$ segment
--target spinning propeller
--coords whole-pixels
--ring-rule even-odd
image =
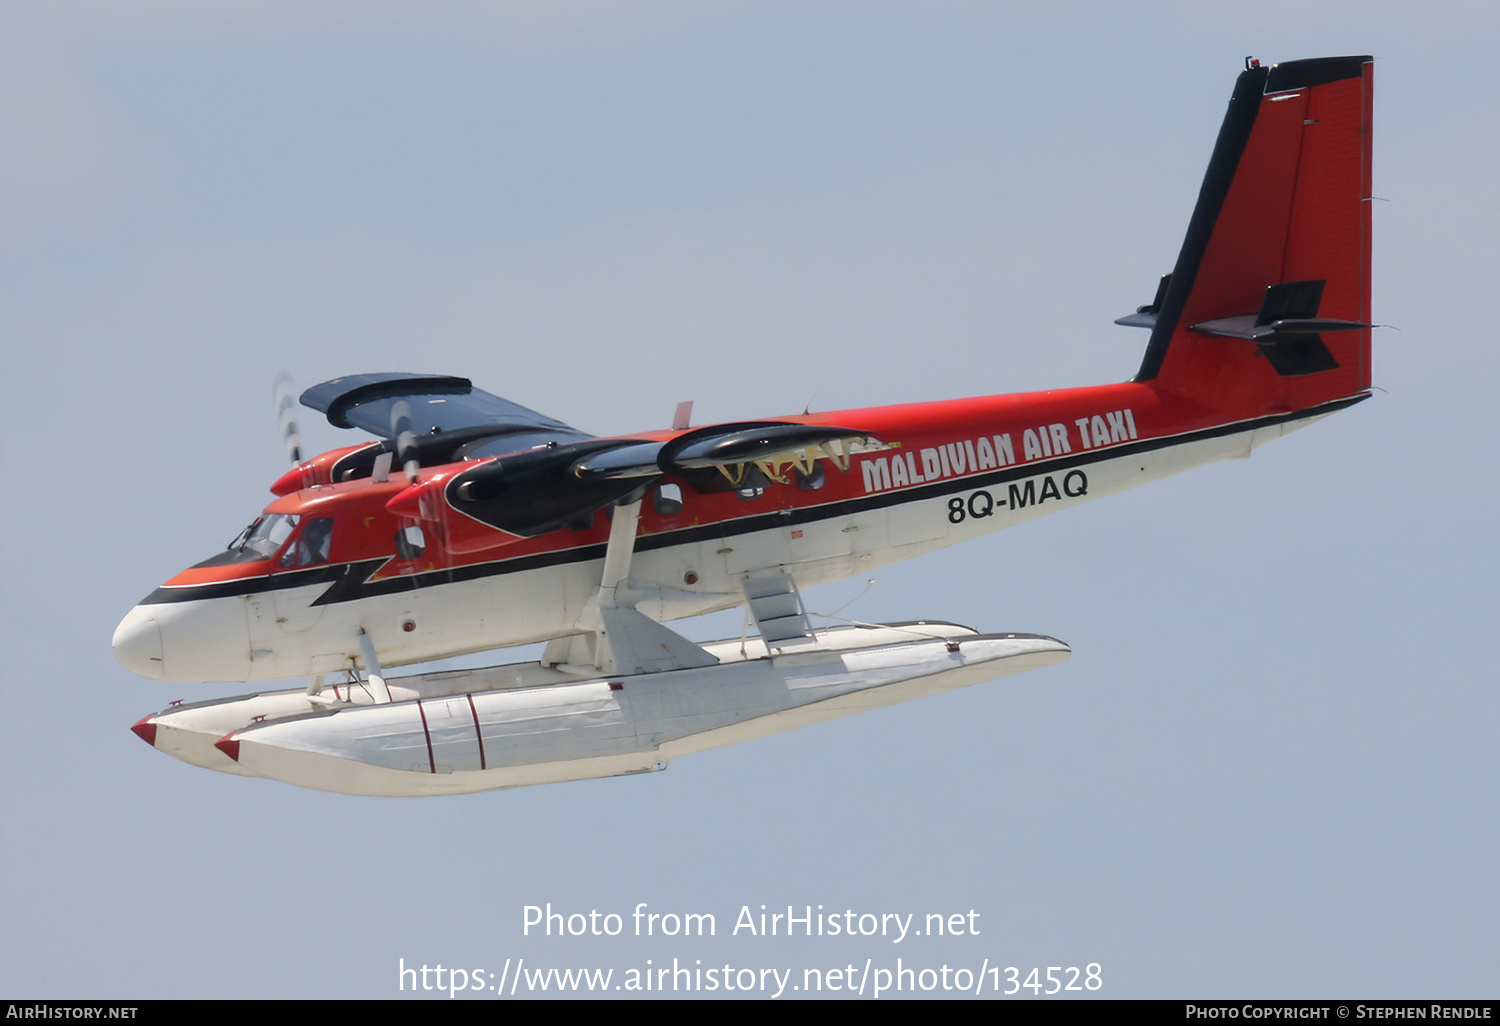
[[[302,462],[300,447],[300,435],[297,416],[297,397],[291,377],[287,372],[281,372],[275,379],[273,385],[273,395],[278,423],[291,463],[295,466]]]

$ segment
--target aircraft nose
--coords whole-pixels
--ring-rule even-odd
[[[137,605],[121,622],[114,633],[112,644],[117,660],[126,668],[139,675],[162,680],[164,670],[163,649],[160,629],[154,616]]]

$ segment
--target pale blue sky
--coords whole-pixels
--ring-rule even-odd
[[[1106,997],[1493,996],[1498,978],[1500,719],[1490,642],[1496,613],[1493,291],[1497,261],[1495,9],[1491,4],[366,4],[12,3],[0,7],[0,340],[7,364],[0,636],[0,993],[31,996],[395,997],[397,963],[642,966],[647,958],[798,968],[859,962],[1103,966]],[[665,774],[424,801],[356,800],[200,771],[148,750],[126,728],[169,701],[235,690],[146,682],[115,664],[108,639],[125,610],[166,576],[218,549],[262,507],[283,459],[270,407],[271,379],[285,368],[303,385],[342,373],[396,368],[450,373],[598,434],[665,426],[686,397],[702,422],[823,409],[1123,380],[1137,367],[1145,334],[1114,326],[1172,265],[1235,76],[1246,53],[1270,61],[1348,53],[1375,54],[1376,315],[1375,399],[1238,462],[1221,464],[891,569],[847,613],[865,620],[936,618],[1067,638],[1076,653],[1065,666],[676,762]],[[539,940],[520,936],[522,905],[708,912],[727,930],[741,904],[907,912],[980,911],[982,936],[937,942]],[[865,586],[859,580],[809,593],[814,609],[839,607]],[[737,616],[684,627],[698,638],[739,632]],[[346,437],[306,417],[312,448]]]

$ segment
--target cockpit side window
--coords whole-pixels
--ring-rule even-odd
[[[410,525],[396,532],[394,540],[397,557],[404,560],[419,559],[424,554],[426,546],[424,533],[419,525]]]
[[[303,523],[302,528],[283,554],[279,562],[282,568],[306,567],[326,563],[329,559],[334,521],[330,518],[309,518]]]

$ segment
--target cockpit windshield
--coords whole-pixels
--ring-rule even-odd
[[[226,555],[230,557],[226,562],[253,562],[272,558],[295,528],[299,519],[298,515],[268,514],[259,518],[247,527],[229,546]]]
[[[265,514],[255,520],[232,541],[226,550],[194,566],[198,568],[267,561],[272,559],[286,546],[279,563],[280,568],[297,568],[324,564],[329,561],[334,519],[320,517],[306,518],[293,514]],[[290,546],[285,543],[296,534]],[[302,530],[297,533],[299,522]]]

